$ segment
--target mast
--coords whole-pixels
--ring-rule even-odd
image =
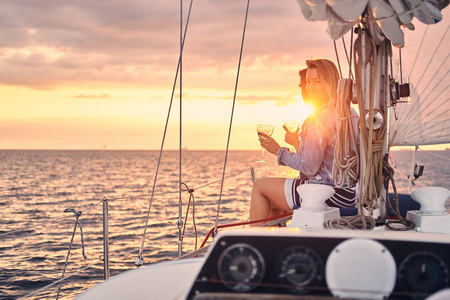
[[[383,162],[387,149],[387,118],[389,98],[389,87],[388,64],[391,53],[391,48],[390,41],[385,39],[378,45],[375,44],[367,29],[364,25],[359,32],[359,36],[354,45],[356,54],[355,61],[355,71],[357,75],[358,104],[360,111],[360,129],[361,135],[360,152],[361,153],[359,195],[361,204],[360,209],[364,215],[373,217],[377,223],[384,223],[386,216],[386,189],[383,180]]]

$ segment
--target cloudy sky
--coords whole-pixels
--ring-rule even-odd
[[[160,149],[180,48],[180,1],[143,0],[73,1],[39,0],[3,0],[0,12],[0,149],[155,149]],[[289,120],[303,121],[311,109],[302,103],[298,86],[298,70],[305,66],[305,60],[311,57],[327,57],[335,60],[333,43],[326,33],[326,23],[305,21],[295,1],[251,0],[235,108],[230,149],[259,149],[256,132],[256,123],[267,123],[275,125],[274,135],[282,144],[283,122]],[[198,0],[193,2],[183,57],[183,130],[183,146],[192,149],[225,149],[234,91],[247,0]],[[177,88],[170,116],[166,149],[177,149],[179,141],[179,91]],[[183,22],[185,25],[190,1],[184,0],[183,5]]]

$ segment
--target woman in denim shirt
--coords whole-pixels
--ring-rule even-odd
[[[314,106],[314,114],[307,118],[301,127],[301,132],[290,132],[286,129],[285,141],[294,146],[297,152],[292,154],[287,147],[282,147],[272,138],[262,133],[259,134],[261,146],[269,152],[277,156],[278,164],[290,167],[299,171],[299,178],[262,178],[255,181],[252,191],[250,210],[250,220],[258,220],[277,215],[281,211],[286,211],[302,204],[296,189],[300,184],[313,183],[324,184],[333,186],[332,171],[336,138],[336,119],[335,112],[336,108],[337,86],[339,79],[339,73],[334,63],[326,59],[307,60],[306,83],[301,82],[304,101]],[[336,193],[326,201],[327,206],[342,207],[353,207],[356,202],[355,190],[348,188],[335,188]],[[359,116],[352,109],[352,120],[355,125]]]

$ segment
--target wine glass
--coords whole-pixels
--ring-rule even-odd
[[[284,126],[291,132],[292,132],[296,131],[299,127],[299,122],[297,121],[286,121],[285,123],[284,121]]]
[[[299,122],[297,121],[286,121],[284,122],[284,126],[288,131],[292,132],[295,132],[299,127]],[[290,148],[291,152],[295,152],[295,148],[292,146],[290,146]]]
[[[269,136],[271,136],[273,132],[275,126],[263,124],[258,124],[257,127],[257,133],[263,133]],[[268,161],[264,159],[264,148],[262,148],[261,157],[257,162],[268,162]]]

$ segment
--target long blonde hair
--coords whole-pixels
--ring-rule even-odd
[[[338,70],[335,64],[331,61],[327,59],[313,59],[305,61],[309,69],[313,68],[317,69],[320,80],[329,96],[328,106],[334,109],[336,107],[337,95],[337,90],[338,84],[340,77]]]

